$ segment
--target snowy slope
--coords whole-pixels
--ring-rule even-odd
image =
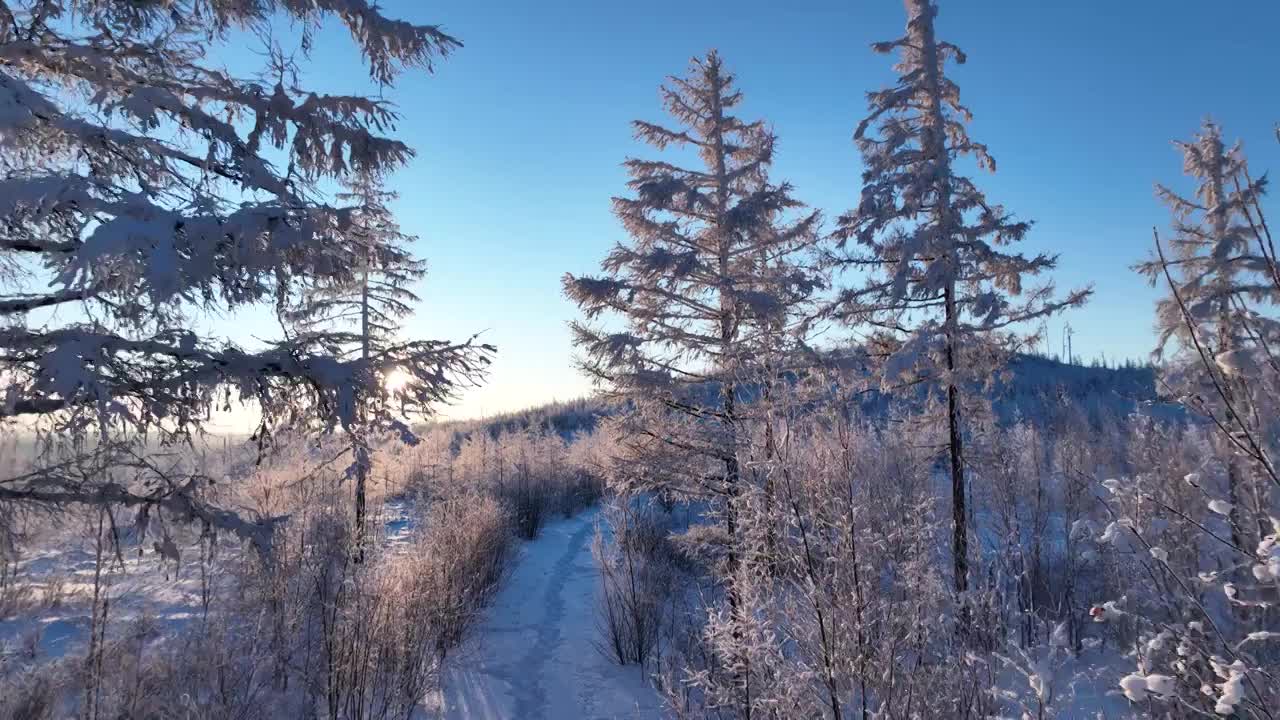
[[[443,682],[443,716],[449,720],[502,720],[650,718],[661,717],[661,701],[656,691],[647,685],[638,667],[620,667],[597,650],[596,597],[600,585],[591,550],[597,510],[593,509],[544,528],[539,538],[524,545],[509,577],[471,638],[449,659]]]
[[[1147,365],[1128,364],[1114,367],[1078,365],[1038,356],[1019,354],[1009,363],[1007,378],[986,390],[1002,420],[1042,417],[1049,407],[1061,405],[1063,398],[1068,398],[1080,409],[1088,413],[1120,417],[1136,412],[1168,420],[1183,420],[1185,415],[1172,403],[1162,402],[1158,394],[1154,367]],[[570,402],[545,404],[483,420],[445,423],[444,427],[456,432],[455,448],[467,434],[483,429],[493,435],[532,428],[553,432],[567,439],[593,431],[600,419],[618,412],[618,402],[597,396],[581,398]],[[918,392],[889,397],[876,393],[860,394],[861,411],[872,417],[883,417],[892,403],[916,404],[920,400]],[[860,372],[870,377],[867,360],[854,350],[846,350],[840,358],[833,355],[829,362],[856,377]],[[719,388],[709,383],[697,390],[697,400],[710,403],[717,402]],[[739,384],[740,400],[751,403],[755,396],[750,384]]]

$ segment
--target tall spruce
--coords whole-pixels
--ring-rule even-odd
[[[966,62],[961,49],[935,37],[936,4],[931,0],[903,0],[908,18],[905,36],[872,46],[877,53],[899,52],[897,84],[868,94],[870,113],[858,126],[854,137],[864,159],[864,186],[858,208],[840,217],[835,235],[840,245],[839,264],[868,272],[867,285],[841,292],[834,306],[837,317],[870,325],[888,341],[883,370],[886,383],[895,384],[906,376],[936,384],[945,395],[952,494],[954,586],[959,593],[968,588],[968,524],[966,508],[964,392],[968,383],[987,376],[1014,345],[1009,329],[1083,302],[1090,291],[1078,290],[1057,301],[1051,283],[1025,289],[1025,279],[1054,269],[1056,257],[1042,254],[1030,257],[998,249],[1023,239],[1031,225],[989,202],[973,181],[960,173],[957,160],[966,159],[991,172],[996,166],[985,146],[970,139],[965,126],[972,114],[960,102],[958,86],[945,74],[948,61]]]
[[[405,341],[400,332],[403,319],[411,315],[418,298],[410,287],[426,276],[426,262],[412,255],[410,245],[416,238],[403,232],[388,205],[397,195],[381,188],[378,178],[364,175],[355,179],[351,190],[338,197],[353,208],[348,234],[351,239],[348,262],[353,271],[342,278],[320,280],[299,298],[297,305],[287,311],[287,318],[298,331],[294,343],[356,363],[364,381],[357,384],[351,417],[345,428],[350,441],[351,460],[347,473],[354,481],[354,505],[358,558],[362,557],[366,520],[367,484],[372,469],[371,444],[378,435],[408,429],[396,419],[409,409],[414,417],[430,413],[435,404],[448,399],[448,389],[437,382],[436,344]],[[399,354],[399,364],[383,362],[387,356]]]
[[[713,543],[723,555],[731,605],[735,603],[732,581],[742,554],[735,518],[743,481],[740,453],[750,415],[744,405],[743,378],[759,376],[761,350],[797,326],[795,310],[822,282],[804,258],[817,240],[818,212],[805,211],[788,184],[770,184],[767,175],[776,139],[762,121],[747,122],[732,114],[743,98],[717,52],[693,59],[686,77],[672,77],[661,89],[663,104],[676,125],[671,128],[643,121],[633,123],[636,137],[658,149],[693,148],[702,166],[690,169],[665,160],[627,159],[632,196],[613,198],[614,212],[632,239],[616,246],[602,263],[603,276],[564,276],[564,292],[582,309],[587,321],[572,324],[582,368],[610,393],[628,401],[629,411],[620,419],[625,457],[619,480],[627,489],[650,490],[683,498],[711,499],[723,519]],[[607,317],[617,319],[608,329],[599,322]]]
[[[1217,419],[1234,434],[1256,432],[1260,419],[1255,390],[1249,387],[1250,377],[1269,354],[1267,338],[1272,334],[1271,322],[1258,314],[1256,307],[1276,303],[1277,286],[1261,229],[1260,201],[1266,190],[1266,178],[1252,179],[1241,144],[1226,145],[1218,124],[1208,120],[1190,142],[1174,142],[1183,158],[1183,171],[1196,182],[1194,197],[1186,197],[1158,183],[1155,193],[1169,206],[1174,219],[1169,257],[1161,249],[1159,256],[1136,267],[1154,283],[1170,283],[1170,293],[1157,304],[1156,329],[1159,334],[1156,357],[1169,359],[1162,371],[1162,384]],[[1242,454],[1227,446],[1221,453],[1225,458],[1232,539],[1237,546],[1245,546],[1238,507],[1246,492]]]

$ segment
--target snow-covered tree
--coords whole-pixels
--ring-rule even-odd
[[[300,332],[293,339],[295,345],[361,364],[364,375],[358,387],[351,418],[346,424],[352,455],[348,473],[355,481],[355,524],[358,542],[364,539],[367,482],[371,469],[371,442],[379,432],[407,430],[398,420],[401,416],[427,414],[439,402],[448,399],[449,384],[441,384],[436,361],[440,346],[436,343],[406,340],[400,336],[401,321],[412,313],[418,298],[410,287],[426,275],[426,263],[411,254],[409,246],[416,238],[402,232],[388,205],[396,195],[380,188],[375,178],[357,177],[352,190],[338,197],[354,206],[348,235],[352,242],[349,261],[354,271],[349,278],[319,279],[301,296],[297,307],[286,312],[290,321]],[[399,366],[383,362],[386,357],[400,358]]]
[[[730,113],[743,99],[716,51],[693,60],[686,78],[673,77],[661,90],[666,109],[679,126],[673,129],[640,120],[634,123],[637,138],[659,148],[692,146],[703,165],[691,170],[663,160],[627,159],[634,196],[614,198],[614,211],[633,240],[616,246],[602,264],[604,276],[565,276],[565,293],[579,305],[590,322],[611,314],[626,324],[617,330],[575,321],[575,342],[584,351],[583,368],[609,391],[636,403],[631,449],[647,462],[636,466],[635,483],[695,496],[733,497],[740,474],[737,444],[742,415],[739,381],[764,335],[781,331],[796,298],[809,295],[818,279],[800,265],[780,266],[813,244],[818,215],[815,211],[781,223],[778,216],[803,207],[791,197],[791,187],[767,182],[775,138],[762,122],[746,122]],[[732,536],[732,508],[728,502],[725,525]]]
[[[844,249],[852,242],[861,248],[841,253],[839,260],[846,267],[869,271],[867,285],[842,292],[834,308],[836,316],[871,326],[884,336],[890,349],[884,365],[885,383],[894,384],[906,377],[935,383],[945,392],[949,433],[948,449],[952,482],[954,583],[959,592],[967,588],[968,529],[965,505],[964,410],[962,395],[967,383],[989,376],[1015,328],[1084,301],[1089,291],[1076,291],[1056,300],[1050,282],[1035,288],[1023,287],[1027,279],[1053,269],[1056,258],[1042,254],[1029,257],[999,249],[1024,238],[1031,225],[989,202],[973,180],[961,174],[963,160],[974,161],[979,168],[994,171],[996,165],[985,146],[970,139],[965,128],[971,113],[960,101],[958,86],[946,75],[947,61],[965,62],[961,49],[935,37],[936,3],[931,0],[904,0],[908,20],[904,37],[872,46],[878,53],[900,52],[895,85],[868,94],[870,113],[854,133],[865,164],[863,189],[858,208],[839,218],[836,236]]]
[[[361,398],[381,393],[392,367],[417,380],[393,394],[411,410],[422,410],[483,370],[490,348],[469,343],[391,343],[365,358],[347,358],[333,346],[287,335],[253,350],[199,329],[206,317],[258,306],[284,308],[316,289],[359,282],[366,245],[362,208],[330,205],[322,188],[355,176],[380,177],[413,156],[409,147],[384,135],[398,119],[385,99],[312,93],[295,86],[296,74],[281,52],[273,51],[260,80],[235,76],[208,60],[209,49],[265,32],[270,23],[292,23],[308,50],[321,23],[332,19],[349,29],[377,85],[388,86],[404,69],[426,69],[461,44],[439,28],[391,20],[365,0],[142,0],[124,3],[89,0],[25,0],[0,4],[0,375],[5,380],[0,422],[71,443],[110,466],[121,453],[138,453],[143,436],[174,442],[201,432],[212,413],[242,402],[261,413],[259,439],[290,423],[328,431],[355,422]],[[209,522],[251,531],[235,517],[197,500],[199,478],[140,472],[134,481],[91,481],[52,461],[27,474],[0,477],[0,499],[49,503],[108,502],[143,508],[159,506]]]
[[[1170,257],[1161,249],[1157,257],[1137,267],[1153,284],[1169,282],[1170,294],[1157,304],[1158,357],[1172,351],[1164,373],[1164,385],[1219,421],[1241,440],[1273,433],[1274,428],[1264,428],[1273,409],[1269,402],[1255,403],[1257,370],[1267,362],[1268,337],[1276,333],[1274,323],[1258,313],[1257,306],[1274,304],[1280,292],[1271,273],[1267,242],[1261,237],[1260,200],[1266,189],[1265,178],[1254,180],[1249,174],[1241,145],[1226,146],[1218,124],[1207,120],[1192,141],[1174,143],[1183,156],[1183,171],[1196,181],[1195,197],[1185,197],[1160,184],[1156,194],[1169,205],[1174,218]],[[1243,546],[1242,535],[1250,536],[1240,519],[1239,504],[1246,499],[1256,509],[1260,507],[1256,488],[1245,498],[1243,457],[1250,454],[1261,456],[1271,450],[1263,443],[1254,448],[1226,448],[1226,490],[1234,543]]]
[[[1155,233],[1155,257],[1136,268],[1170,292],[1157,306],[1161,388],[1208,422],[1192,430],[1209,432],[1212,440],[1193,446],[1193,469],[1176,473],[1161,486],[1159,473],[1146,472],[1107,482],[1107,506],[1129,541],[1147,552],[1155,576],[1174,588],[1156,602],[1127,608],[1122,597],[1103,606],[1140,628],[1136,670],[1118,681],[1127,698],[1159,705],[1178,705],[1229,717],[1273,717],[1277,701],[1275,642],[1280,639],[1275,610],[1280,593],[1280,479],[1273,461],[1280,441],[1280,364],[1273,350],[1280,337],[1273,306],[1280,294],[1280,265],[1264,210],[1265,177],[1253,179],[1241,145],[1227,146],[1217,125],[1207,121],[1192,141],[1175,143],[1197,188],[1190,198],[1158,184],[1157,193],[1174,212],[1173,236],[1167,244]],[[1191,496],[1190,507],[1171,509],[1161,493],[1176,487]],[[1166,513],[1172,520],[1145,521],[1142,512]],[[1184,538],[1170,541],[1166,527],[1183,532]]]
[[[1214,357],[1232,352],[1248,343],[1249,303],[1273,302],[1275,290],[1270,278],[1265,246],[1255,246],[1258,239],[1257,207],[1266,189],[1266,178],[1255,180],[1248,173],[1247,162],[1240,144],[1227,147],[1218,124],[1207,120],[1191,142],[1174,142],[1183,157],[1183,171],[1196,181],[1195,198],[1185,197],[1163,185],[1156,185],[1157,195],[1170,206],[1174,219],[1173,256],[1163,263],[1156,258],[1137,267],[1155,283],[1165,280],[1164,267],[1174,269],[1179,298],[1166,297],[1157,307],[1158,352],[1164,353],[1175,340],[1178,351],[1201,341]],[[1183,319],[1179,299],[1196,320],[1199,333],[1193,338]]]
[[[603,276],[565,276],[565,293],[581,307],[588,321],[573,324],[576,345],[583,351],[582,367],[611,394],[629,401],[629,411],[620,421],[619,435],[624,459],[617,465],[620,485],[626,490],[654,490],[670,497],[709,499],[722,521],[715,529],[703,528],[707,549],[723,561],[731,614],[738,608],[732,580],[743,556],[736,518],[744,480],[740,454],[750,413],[743,406],[746,378],[758,379],[761,351],[798,326],[797,308],[820,285],[820,278],[802,258],[815,242],[819,217],[792,198],[790,185],[769,183],[767,175],[776,139],[761,121],[747,122],[732,114],[743,98],[717,52],[693,59],[686,77],[672,77],[660,92],[666,109],[677,124],[672,128],[638,120],[634,125],[637,138],[663,151],[669,147],[692,148],[702,166],[687,168],[666,160],[627,159],[632,196],[614,198],[614,212],[632,239],[616,246],[602,263]]]

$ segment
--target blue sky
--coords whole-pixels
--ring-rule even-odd
[[[653,152],[631,140],[631,119],[662,120],[656,89],[666,75],[683,71],[690,56],[718,47],[746,95],[742,115],[769,119],[780,139],[773,179],[792,181],[799,197],[832,218],[857,201],[860,165],[850,134],[865,112],[864,92],[892,82],[892,59],[869,52],[869,43],[900,36],[905,18],[895,0],[687,2],[624,3],[607,0],[383,0],[384,12],[407,20],[440,24],[466,44],[431,75],[406,76],[387,93],[403,115],[397,134],[419,151],[418,159],[394,178],[402,226],[421,237],[419,249],[431,265],[420,311],[407,328],[414,336],[454,338],[481,331],[500,351],[487,387],[469,393],[449,414],[463,418],[586,394],[590,385],[575,372],[566,323],[576,311],[560,294],[561,274],[591,272],[613,243],[625,237],[610,213],[609,198],[624,191],[623,158]],[[1087,358],[1143,357],[1152,349],[1151,310],[1156,293],[1127,268],[1150,252],[1151,225],[1165,226],[1169,215],[1152,194],[1155,180],[1185,189],[1171,139],[1188,137],[1210,113],[1232,138],[1243,139],[1256,172],[1280,167],[1280,147],[1270,130],[1280,118],[1280,58],[1274,48],[1280,5],[1272,0],[1152,0],[1041,2],[1022,0],[942,0],[938,33],[967,51],[970,62],[952,72],[975,116],[970,133],[993,150],[1000,172],[980,179],[990,199],[1037,223],[1024,248],[1062,253],[1056,280],[1061,288],[1095,284],[1092,303],[1066,317],[1074,329],[1076,353]],[[349,40],[333,30],[322,34],[303,83],[326,93],[372,91]],[[1056,346],[1065,320],[1050,322]]]

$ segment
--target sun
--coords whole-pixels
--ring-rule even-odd
[[[386,375],[385,381],[385,386],[388,391],[393,393],[401,390],[408,384],[410,377],[408,373],[398,368],[391,371]]]

